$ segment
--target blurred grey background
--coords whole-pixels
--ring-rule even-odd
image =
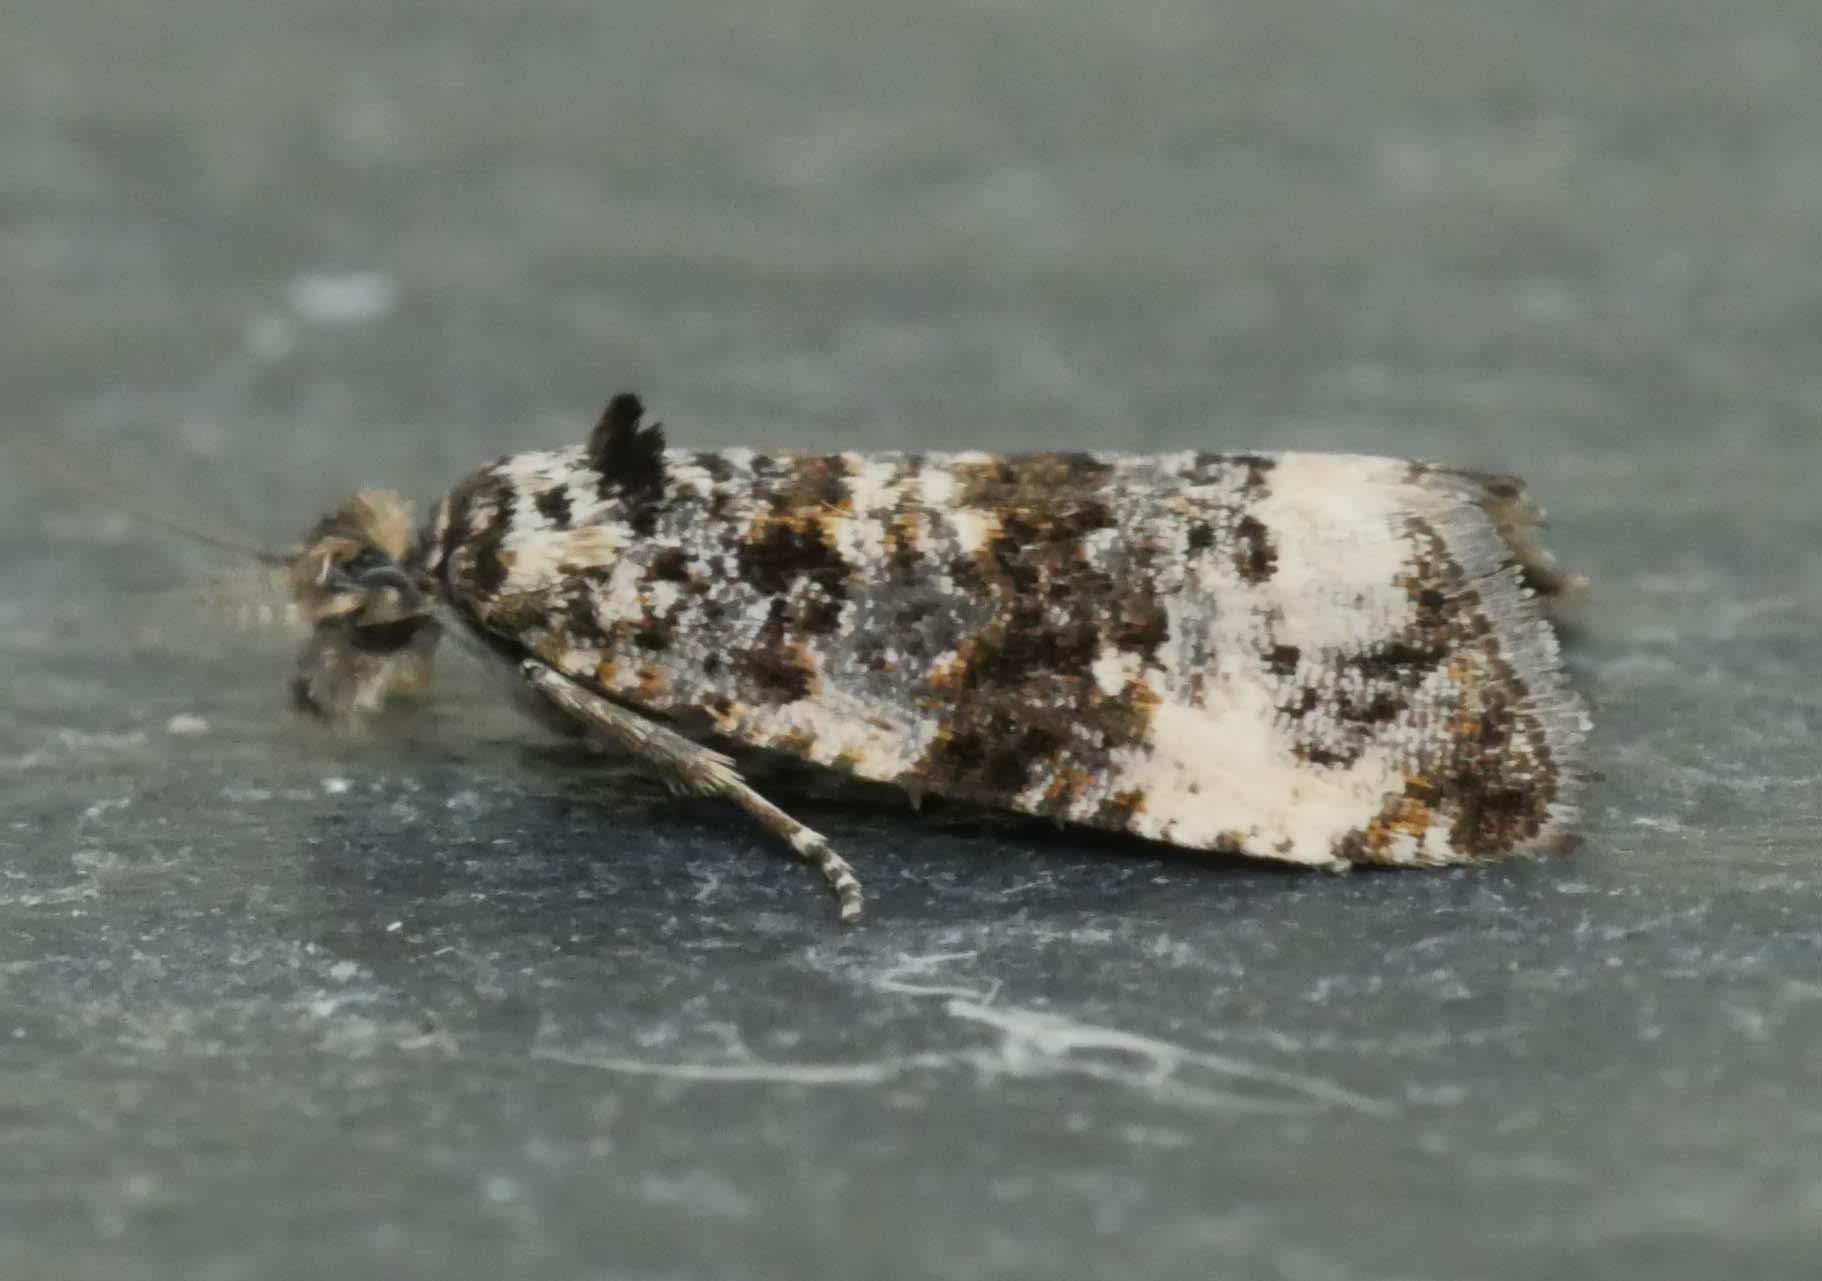
[[[1264,1278],[1795,1277],[1812,1271],[1822,1234],[1822,878],[1817,874],[1818,422],[1822,414],[1822,19],[1808,0],[1525,0],[693,3],[18,0],[0,13],[0,1101],[0,1275],[10,1278]],[[224,564],[56,478],[49,447],[148,507],[280,545],[358,483],[429,496],[496,452],[578,440],[607,395],[635,387],[689,444],[1341,448],[1522,471],[1555,514],[1554,546],[1597,584],[1571,662],[1599,717],[1587,846],[1570,860],[1442,874],[1304,878],[1038,834],[800,801],[867,877],[873,921],[842,933],[820,888],[739,820],[541,744],[452,669],[440,709],[393,741],[338,743],[294,722],[282,698],[287,641],[195,622],[190,587]]]

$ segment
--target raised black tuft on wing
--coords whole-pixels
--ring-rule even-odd
[[[633,393],[620,393],[612,398],[590,436],[588,444],[588,458],[591,465],[601,476],[603,493],[611,488],[630,499],[654,499],[661,495],[664,487],[664,444],[662,424],[641,425],[645,407]]]

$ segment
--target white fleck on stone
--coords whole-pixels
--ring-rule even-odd
[[[109,812],[124,809],[131,805],[133,799],[129,796],[101,799],[87,806],[80,817],[79,824],[86,824],[96,822]]]
[[[398,292],[396,284],[390,276],[376,271],[353,271],[338,273],[304,273],[293,278],[287,285],[287,300],[299,317],[308,323],[329,327],[360,325],[381,318],[396,306]]]
[[[724,1218],[737,1219],[749,1217],[753,1211],[752,1201],[738,1186],[716,1173],[705,1171],[688,1171],[674,1176],[647,1174],[641,1179],[640,1188],[644,1200],[656,1204],[682,1207]]]
[[[209,733],[211,726],[206,719],[197,715],[182,712],[170,718],[165,727],[168,734],[179,736],[199,736]]]
[[[125,866],[125,860],[115,853],[106,849],[79,849],[70,856],[72,864],[78,872],[88,875],[99,875],[115,871]]]
[[[322,790],[327,794],[333,796],[343,795],[349,792],[353,786],[351,780],[341,777],[325,777],[321,783]]]
[[[243,342],[248,352],[260,362],[275,363],[288,357],[296,346],[296,327],[290,318],[275,312],[261,312],[248,320],[243,327]]]

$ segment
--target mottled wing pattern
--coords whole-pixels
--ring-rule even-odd
[[[1557,838],[1572,817],[1584,713],[1562,679],[1553,635],[1525,581],[1560,582],[1531,538],[1536,516],[1512,481],[1371,457],[1300,454],[836,454],[668,451],[637,486],[595,470],[579,448],[509,457],[475,474],[448,499],[437,520],[446,591],[475,627],[630,706],[865,779],[1194,847],[1321,865],[1351,862],[1443,863],[1502,854]]]

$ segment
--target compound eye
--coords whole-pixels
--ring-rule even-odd
[[[346,574],[357,578],[369,573],[392,566],[391,558],[376,548],[368,547],[363,549],[344,565],[343,569]]]

